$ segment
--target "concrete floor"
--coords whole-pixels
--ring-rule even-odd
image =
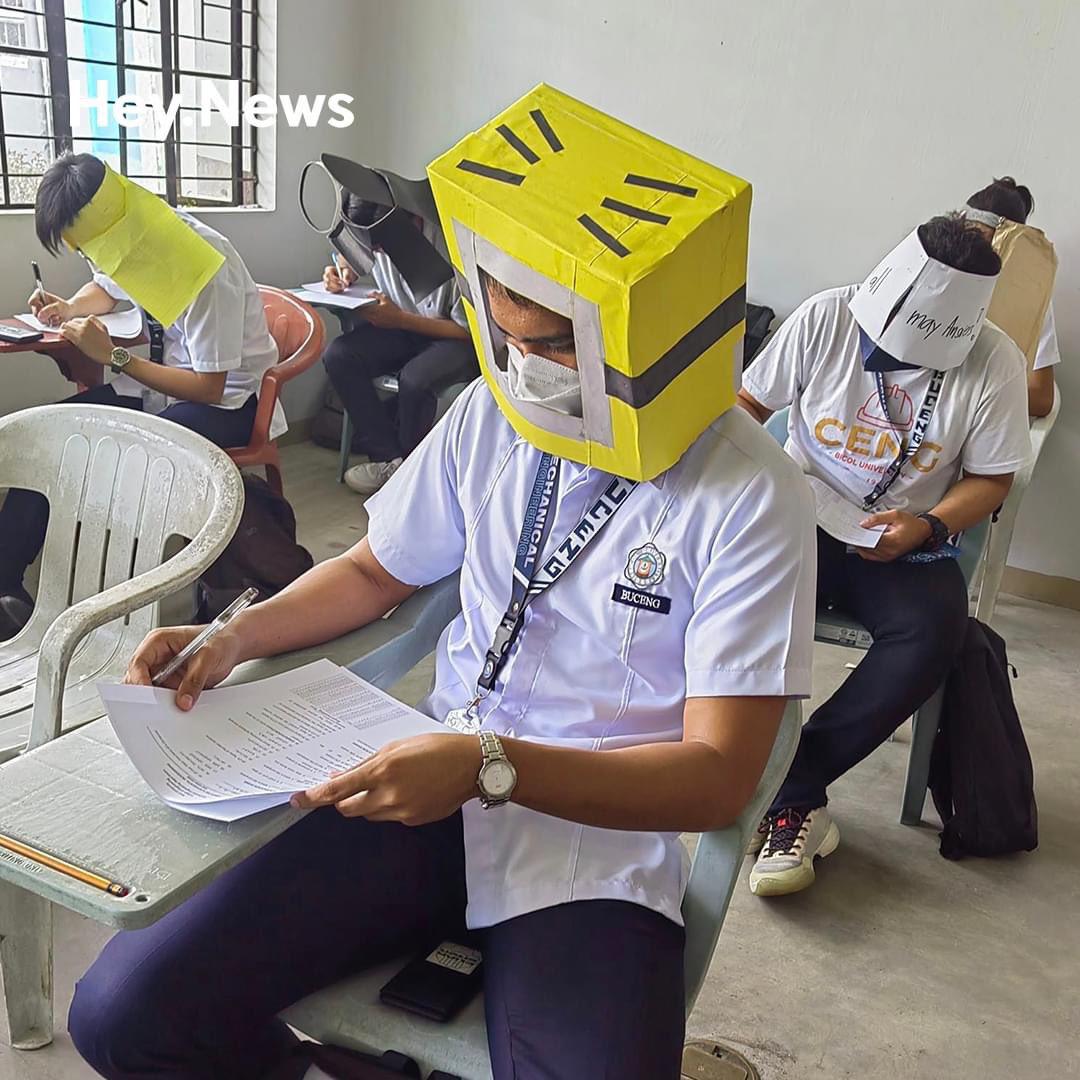
[[[739,885],[707,981],[689,1025],[690,1036],[720,1038],[738,1047],[759,1067],[763,1080],[895,1080],[908,1077],[930,1080],[1015,1080],[1019,1077],[1080,1077],[1080,922],[1076,918],[1080,833],[1074,821],[1080,800],[1080,743],[1074,733],[1080,689],[1080,613],[1005,596],[996,620],[1020,674],[1014,689],[1035,765],[1040,816],[1040,849],[1028,856],[950,863],[938,856],[935,828],[903,828],[897,821],[907,748],[904,731],[838,783],[830,794],[843,839],[838,852],[820,865],[817,884],[799,896],[760,901]],[[285,451],[287,492],[299,516],[301,539],[318,559],[340,551],[363,535],[367,522],[359,499],[334,482],[336,455],[305,444]],[[57,1039],[50,1048],[20,1055],[0,1045],[0,1080],[66,1080],[94,1075],[77,1059],[62,1027],[73,984],[108,936],[101,928],[59,910],[56,949]],[[846,674],[844,665],[859,654],[818,645],[815,660],[815,702],[828,695]],[[406,678],[398,695],[413,702],[426,690],[430,668]]]

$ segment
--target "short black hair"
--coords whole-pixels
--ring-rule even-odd
[[[1033,211],[1035,204],[1032,194],[1026,186],[1018,184],[1012,176],[1005,176],[1000,178],[995,178],[992,183],[976,192],[967,201],[968,205],[973,208],[990,212],[1014,222],[1023,224]]]
[[[976,224],[967,220],[959,212],[933,217],[918,228],[918,236],[927,255],[951,267],[968,273],[993,276],[1000,272],[1001,260],[984,234]]]
[[[479,276],[482,285],[488,292],[505,298],[520,307],[534,309],[548,310],[542,304],[513,290],[492,276],[484,268],[478,267]]]
[[[79,213],[91,200],[100,187],[106,175],[106,165],[92,154],[67,154],[58,159],[45,173],[38,188],[35,206],[35,226],[38,238],[47,251],[54,255],[60,252],[63,232],[72,225]]]

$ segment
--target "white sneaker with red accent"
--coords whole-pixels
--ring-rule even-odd
[[[787,808],[769,816],[769,829],[768,836],[752,869],[749,881],[751,892],[759,896],[776,896],[797,892],[809,887],[815,880],[814,859],[830,855],[839,844],[839,830],[824,806],[803,812]]]
[[[746,855],[756,855],[763,847],[768,835],[770,827],[770,820],[767,815],[761,821],[755,831],[751,836],[746,848]]]

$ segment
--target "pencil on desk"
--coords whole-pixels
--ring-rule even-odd
[[[0,834],[0,848],[47,867],[117,897],[125,897],[131,892],[128,887],[77,866],[57,857],[31,847],[13,838]]]

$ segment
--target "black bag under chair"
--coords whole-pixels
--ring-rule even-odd
[[[1004,640],[989,627],[970,617],[961,652],[946,681],[941,718],[932,753],[928,786],[944,826],[939,853],[950,860],[970,855],[988,856],[1035,850],[1037,843],[1037,811],[1034,793],[1032,763],[1012,694],[1011,679],[1017,673],[1008,660]]]
[[[275,594],[313,566],[311,554],[296,542],[296,518],[290,503],[275,491],[260,477],[245,473],[243,477],[245,501],[242,517],[235,534],[226,549],[199,579],[197,621],[210,622],[250,586],[258,589],[258,602]]]
[[[281,1063],[266,1076],[265,1080],[310,1080],[314,1078],[334,1080],[391,1080],[395,1077],[421,1079],[421,1072],[415,1061],[397,1052],[389,1051],[378,1057],[350,1049],[304,1041],[295,1048],[287,1061]],[[429,1080],[460,1080],[460,1078],[442,1072],[430,1074]]]

